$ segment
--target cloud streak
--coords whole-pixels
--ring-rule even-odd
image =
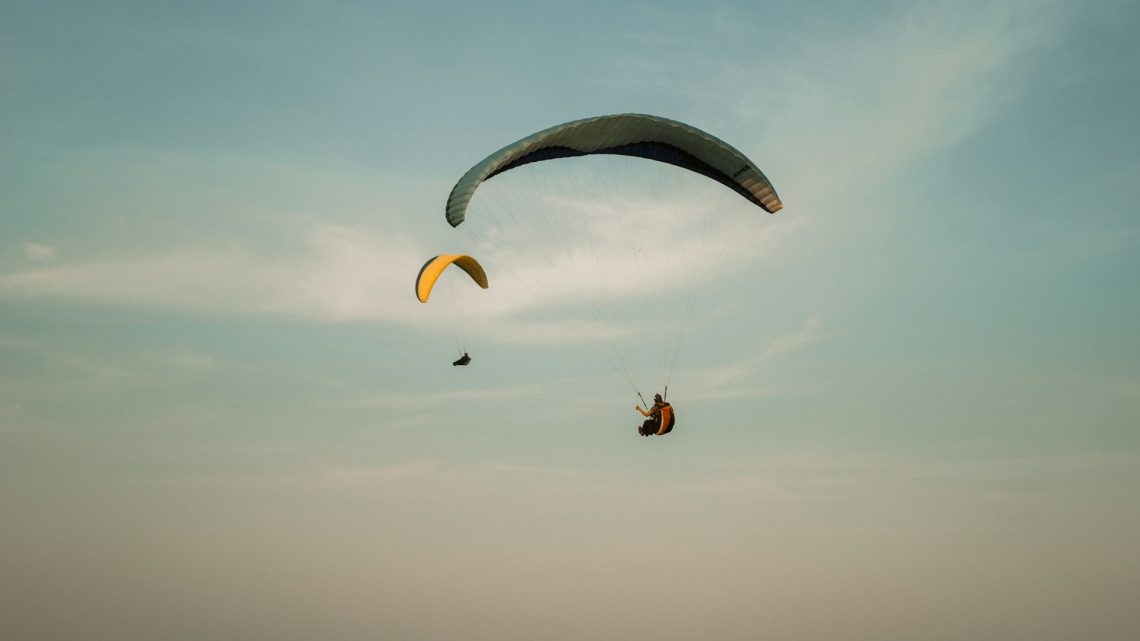
[[[27,242],[23,242],[21,246],[27,259],[36,262],[47,262],[55,259],[57,253],[55,248],[51,246],[37,243]]]
[[[492,289],[481,291],[451,271],[445,272],[430,303],[422,306],[412,295],[413,276],[426,258],[439,252],[404,234],[384,232],[378,229],[312,222],[302,232],[301,252],[291,257],[259,253],[237,244],[68,263],[0,274],[0,299],[56,298],[107,304],[175,309],[210,314],[289,316],[320,322],[378,322],[437,332],[454,332],[458,316],[466,333],[493,341],[536,344],[598,342],[634,331],[612,305],[649,296],[664,296],[660,283],[668,283],[669,294],[694,290],[774,251],[780,233],[766,229],[753,236],[740,235],[738,226],[721,224],[692,229],[692,221],[719,215],[716,211],[678,212],[684,205],[671,207],[632,198],[618,198],[612,203],[558,193],[542,196],[544,205],[565,211],[564,219],[583,220],[593,231],[573,227],[562,231],[562,243],[537,249],[532,246],[543,227],[538,223],[521,236],[469,238],[490,273]],[[639,211],[631,221],[621,214]]]
[[[738,57],[709,64],[716,70],[693,99],[699,102],[705,96],[733,96],[731,127],[742,139],[763,131],[765,138],[744,147],[772,153],[778,171],[773,174],[790,211],[846,211],[910,169],[914,164],[982,129],[1016,102],[1033,51],[1052,45],[1057,39],[1057,16],[1044,8],[1053,3],[1029,1],[993,4],[916,3],[859,31],[848,30],[816,33],[783,59],[752,60]]]
[[[799,329],[792,333],[774,338],[758,353],[721,367],[699,370],[685,374],[691,381],[689,386],[692,391],[685,395],[689,400],[707,400],[751,397],[768,395],[772,393],[770,389],[757,383],[757,376],[765,364],[776,357],[796,351],[835,334],[820,333],[819,328],[821,323],[818,316],[810,316]]]
[[[304,235],[305,255],[294,258],[260,256],[238,246],[198,249],[175,249],[168,252],[137,257],[101,259],[81,264],[55,266],[0,275],[0,298],[64,298],[116,304],[162,307],[212,313],[289,315],[331,321],[370,319],[407,321],[414,316],[409,275],[427,252],[409,238],[335,225],[313,224]],[[395,296],[396,291],[407,292],[401,299]]]
[[[343,404],[351,407],[414,410],[421,410],[458,403],[486,402],[494,403],[517,398],[536,396],[542,393],[545,388],[537,383],[507,387],[471,389],[431,390],[423,392],[405,392],[385,394],[349,401]]]

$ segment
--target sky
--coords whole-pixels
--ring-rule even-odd
[[[888,2],[72,2],[0,0],[0,637],[18,639],[705,639],[1140,639],[1140,295],[1140,83],[1139,6],[1128,1]],[[744,151],[770,178],[786,208],[771,217],[701,176],[627,159],[550,162],[497,176],[478,191],[469,223],[452,230],[442,216],[448,192],[467,168],[511,141],[566,120],[633,111],[689,122]],[[470,253],[485,262],[492,287],[482,292],[448,272],[428,305],[416,302],[411,286],[422,261],[439,253]],[[634,406],[668,380],[679,420],[672,435],[642,439]],[[684,345],[664,377],[651,356],[663,345]],[[472,366],[449,366],[465,347]]]

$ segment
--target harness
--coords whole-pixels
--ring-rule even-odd
[[[660,417],[660,424],[664,427],[657,433],[661,435],[667,434],[673,429],[675,421],[675,415],[672,407],[669,403],[664,403],[659,407]]]

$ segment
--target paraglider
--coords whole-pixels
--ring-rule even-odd
[[[534,291],[551,290],[552,307],[580,297],[591,304],[593,316],[613,349],[611,356],[639,397],[631,354],[621,340],[634,341],[648,333],[622,331],[615,325],[615,307],[635,293],[632,277],[685,275],[690,287],[688,300],[678,300],[677,290],[670,292],[671,300],[654,315],[652,334],[663,335],[671,331],[676,335],[664,338],[657,354],[666,388],[678,359],[692,341],[684,336],[694,327],[699,278],[711,275],[712,256],[723,254],[723,247],[705,247],[705,238],[743,238],[739,233],[710,236],[711,223],[703,226],[703,236],[683,247],[686,239],[676,235],[646,238],[647,242],[677,241],[674,246],[643,253],[638,246],[635,252],[607,261],[606,243],[635,235],[621,228],[641,215],[653,227],[666,220],[661,213],[671,213],[676,232],[695,221],[723,220],[732,225],[753,217],[696,215],[744,208],[732,204],[707,206],[705,202],[733,199],[709,188],[714,197],[699,203],[664,200],[673,184],[701,183],[685,177],[686,172],[709,178],[770,214],[784,207],[770,181],[750,159],[728,143],[692,125],[652,115],[628,113],[587,118],[559,124],[518,139],[484,158],[466,171],[451,189],[445,207],[445,218],[452,227],[459,228],[470,215],[476,228],[464,227],[483,248],[493,248],[496,258],[519,256],[515,265],[496,267],[516,277],[532,277]],[[523,166],[586,156],[621,156],[654,161],[682,169],[646,172],[670,181],[643,201],[633,203],[633,208],[607,205],[598,199],[592,207],[580,204],[609,186],[618,197],[635,186],[623,182],[624,173],[616,171],[574,176],[573,189],[560,195],[542,191],[561,178],[561,168],[531,173],[531,180],[507,181],[502,189],[490,188],[491,195],[475,201],[475,193],[485,181]],[[636,408],[646,419],[637,431],[644,436],[669,434],[675,423],[675,411],[659,393],[651,407],[643,401]],[[518,183],[533,185],[534,192],[512,191]],[[707,256],[709,261],[692,261]]]
[[[489,286],[487,276],[482,266],[471,256],[459,254],[438,255],[425,262],[416,277],[415,288],[417,299],[422,303],[427,303],[436,283],[447,267],[454,265],[463,270],[477,285],[486,290]],[[466,366],[471,362],[471,358],[464,349],[462,357],[453,362],[453,366]]]

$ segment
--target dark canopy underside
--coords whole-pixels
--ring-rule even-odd
[[[753,194],[735,181],[729,176],[684,150],[666,143],[649,141],[622,145],[586,152],[563,146],[545,147],[532,152],[494,171],[484,181],[504,172],[529,163],[555,159],[600,154],[631,156],[657,161],[676,166],[708,177],[732,189],[754,204],[764,207],[761,201]],[[748,166],[741,166],[742,171]]]
[[[446,218],[453,227],[464,222],[467,208],[478,186],[485,180],[516,167],[535,162],[594,154],[624,155],[663,162],[706,176],[730,188],[766,211],[773,213],[782,208],[782,203],[764,174],[743,154],[723,141],[691,125],[659,117],[641,114],[619,114],[589,118],[560,124],[523,138],[497,151],[469,169],[453,188],[447,201]]]

